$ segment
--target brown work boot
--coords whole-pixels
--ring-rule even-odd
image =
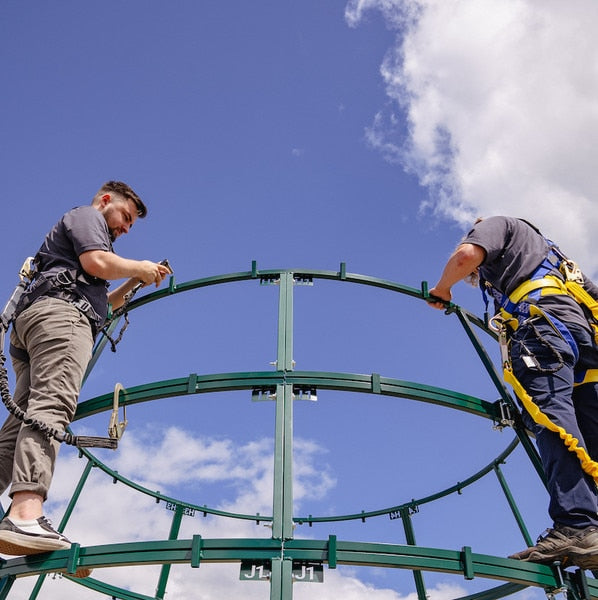
[[[510,558],[544,564],[549,564],[559,560],[564,566],[575,565],[585,569],[598,568],[598,526],[589,526],[582,529],[557,525],[538,538],[536,545],[508,557]]]

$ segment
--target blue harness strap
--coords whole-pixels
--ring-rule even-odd
[[[496,306],[517,319],[519,325],[534,315],[530,306],[534,306],[536,314],[543,316],[570,346],[577,362],[579,356],[579,351],[576,341],[567,327],[562,321],[535,306],[535,302],[541,298],[542,287],[532,291],[525,295],[525,301],[513,302],[507,294],[501,292],[480,277],[480,286],[487,313],[489,304],[487,289],[493,297]],[[549,252],[542,262],[530,276],[529,281],[533,281],[541,279],[547,275],[552,274],[559,269],[563,256],[553,242],[545,239],[549,246]]]

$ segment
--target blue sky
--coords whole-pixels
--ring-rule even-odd
[[[4,260],[0,264],[0,281],[8,298],[24,258],[36,251],[46,231],[68,208],[88,202],[104,180],[123,179],[145,199],[150,215],[114,246],[122,256],[172,261],[177,282],[250,269],[252,259],[263,269],[337,270],[344,261],[348,270],[418,288],[422,279],[434,283],[446,258],[471,219],[478,214],[512,214],[534,220],[591,274],[598,274],[598,262],[592,252],[597,176],[592,160],[596,126],[596,6],[591,0],[566,3],[486,0],[331,0],[228,2],[209,0],[27,3],[5,0],[0,9],[1,96]],[[296,513],[321,515],[359,512],[398,504],[451,486],[484,466],[508,445],[513,432],[495,432],[489,422],[445,409],[404,401],[327,391],[314,403],[296,403]],[[130,407],[130,425],[119,451],[105,456],[118,471],[182,499],[243,512],[271,513],[273,404],[251,404],[248,392],[171,400]],[[316,282],[316,286],[295,289],[295,357],[297,369],[379,374],[447,388],[492,400],[497,398],[456,319],[389,292],[334,282]],[[276,354],[277,289],[250,282],[200,290],[153,303],[131,314],[131,325],[116,355],[105,353],[83,389],[81,400],[110,391],[118,380],[126,386],[189,375],[270,369]],[[504,556],[524,546],[496,482],[490,479],[460,496],[427,506],[413,519],[418,544]],[[66,533],[86,545],[167,537],[170,513],[94,475]],[[414,589],[411,573],[361,569],[326,571],[322,586],[295,586],[295,597],[394,600],[410,597]],[[195,572],[175,567],[169,586],[169,597],[210,599],[239,594],[251,599],[269,597],[265,584],[239,582],[237,567],[212,567]],[[520,449],[504,467],[533,537],[548,526],[546,495]],[[297,536],[404,543],[401,523],[381,517],[366,522],[297,528]],[[199,517],[185,520],[182,535],[268,537],[264,526]],[[75,451],[62,450],[48,509],[56,521],[82,467]],[[489,583],[426,573],[431,600],[456,597],[488,587]],[[145,594],[153,593],[157,569],[107,570],[97,575]],[[454,300],[478,314],[483,310],[477,293],[460,284]],[[59,598],[71,584],[57,580],[46,583],[43,598]],[[25,598],[32,582],[20,579],[10,597]],[[84,425],[100,434],[108,417]]]

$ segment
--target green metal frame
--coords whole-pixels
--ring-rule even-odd
[[[426,281],[418,290],[390,281],[347,272],[343,262],[338,271],[275,270],[259,271],[254,260],[249,271],[205,278],[176,285],[172,276],[168,286],[131,302],[131,311],[171,295],[225,283],[254,280],[279,286],[277,358],[274,371],[192,375],[127,388],[121,395],[122,406],[194,394],[199,402],[203,394],[248,389],[254,398],[275,401],[274,481],[272,515],[234,513],[189,503],[148,489],[110,469],[86,448],[79,455],[88,461],[58,529],[65,529],[92,468],[98,468],[114,481],[175,507],[167,540],[83,547],[73,543],[72,549],[5,561],[0,564],[0,600],[7,598],[16,576],[40,575],[29,599],[37,598],[47,573],[61,571],[69,578],[80,566],[95,568],[151,564],[162,565],[154,596],[150,597],[104,583],[96,578],[72,579],[73,583],[122,600],[164,600],[171,564],[187,564],[196,569],[202,564],[246,561],[269,566],[270,600],[291,600],[295,565],[327,565],[330,570],[347,564],[412,570],[418,600],[427,598],[423,572],[432,571],[460,574],[466,579],[478,577],[507,582],[465,598],[469,600],[491,600],[508,596],[529,586],[541,587],[550,592],[566,590],[570,598],[598,598],[598,581],[587,579],[582,571],[570,572],[551,567],[474,553],[470,547],[451,550],[417,547],[412,516],[421,505],[460,491],[493,471],[526,543],[532,545],[531,539],[500,467],[520,442],[540,477],[544,477],[538,454],[523,428],[516,405],[474,329],[493,336],[485,321],[454,304],[447,305],[447,314],[456,314],[501,399],[493,402],[441,388],[382,376],[332,372],[295,371],[293,357],[293,297],[295,285],[321,279],[372,286],[425,301],[429,295]],[[293,516],[293,401],[316,390],[335,390],[409,399],[443,406],[487,418],[501,427],[512,425],[515,435],[505,450],[484,468],[452,486],[424,498],[414,499],[399,505],[341,515]],[[407,545],[341,541],[331,534],[327,540],[294,540],[294,525],[369,519],[381,516],[402,520]],[[271,539],[205,539],[196,534],[192,539],[177,539],[185,511],[196,511],[221,517],[272,523]],[[113,409],[113,392],[79,402],[74,421]],[[104,335],[98,340],[85,377],[92,371],[108,340]],[[116,320],[109,329],[110,335],[119,326]]]

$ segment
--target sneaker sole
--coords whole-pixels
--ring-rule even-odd
[[[51,539],[38,536],[30,536],[8,531],[0,531],[0,554],[15,555],[28,555],[37,554],[50,551],[68,549],[71,547],[70,543],[55,539]]]

